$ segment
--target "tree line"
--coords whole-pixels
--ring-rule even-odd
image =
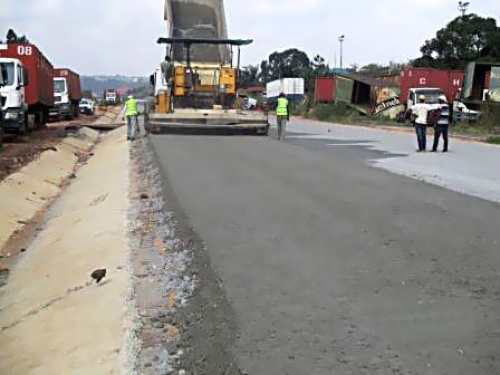
[[[373,63],[360,67],[354,63],[347,70],[351,73],[356,73],[369,76],[380,76],[398,74],[404,66],[425,67],[447,69],[464,69],[470,61],[481,61],[500,62],[500,28],[494,18],[484,18],[474,14],[464,14],[450,21],[443,29],[437,31],[436,36],[430,40],[426,40],[420,50],[421,56],[404,63],[390,62],[386,64],[379,64]],[[322,56],[316,55],[312,59],[304,52],[294,48],[281,52],[274,52],[265,60],[258,65],[247,65],[242,70],[240,80],[242,87],[261,85],[280,78],[304,78],[306,85],[306,90],[313,88],[315,77],[333,75],[336,71],[330,67]]]

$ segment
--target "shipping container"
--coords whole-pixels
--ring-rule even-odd
[[[453,101],[457,92],[461,89],[465,75],[465,71],[453,70],[444,70],[429,68],[421,68],[405,67],[401,73],[401,101],[406,102],[410,88],[439,88],[443,90],[449,102]]]
[[[485,100],[493,103],[500,103],[500,63],[477,62],[473,62],[468,65],[467,73],[463,87],[461,100],[473,109],[480,109]]]
[[[335,101],[335,96],[336,82],[334,77],[317,77],[315,84],[315,103],[329,103]]]
[[[0,72],[7,82],[1,89],[1,102],[4,115],[4,125],[6,131],[24,133],[31,131],[46,123],[49,117],[49,109],[54,105],[54,98],[53,67],[49,60],[45,57],[35,45],[24,43],[9,43],[0,45]]]
[[[304,78],[284,78],[282,79],[273,81],[268,83],[266,87],[267,94],[267,98],[268,102],[276,101],[280,93],[284,93],[288,99],[293,100],[299,100],[304,98],[305,90]]]

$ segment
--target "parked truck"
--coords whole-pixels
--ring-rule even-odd
[[[116,91],[117,90],[113,90],[110,89],[106,90],[105,90],[103,94],[103,98],[105,102],[106,105],[118,105],[119,103],[119,97]]]
[[[452,107],[453,121],[463,121],[461,120],[475,121],[480,117],[481,113],[467,107],[467,105],[460,101],[460,94],[462,86],[464,82],[465,72],[457,70],[443,70],[428,68],[416,68],[406,67],[401,74],[401,94],[400,98],[405,102],[408,108],[418,102],[418,96],[425,95],[427,104],[436,104],[440,95],[445,95],[449,103],[453,103]]]
[[[71,121],[74,117],[79,117],[79,103],[82,98],[82,93],[80,80],[80,76],[72,70],[65,68],[56,68],[53,70],[54,78],[54,106],[50,109],[50,118],[64,118]]]
[[[3,116],[2,107],[0,104],[0,149],[2,148],[3,142],[4,127],[3,126]],[[4,85],[3,76],[0,71],[0,90]]]
[[[449,102],[453,101],[457,93],[461,89],[465,75],[465,72],[460,70],[445,70],[429,68],[422,68],[406,67],[401,71],[400,97],[402,101],[406,101],[409,96],[409,89],[426,88],[439,88],[447,98]]]
[[[268,103],[276,102],[280,93],[284,93],[288,99],[293,100],[299,100],[304,98],[305,90],[304,78],[284,78],[267,83],[266,88],[267,99]]]
[[[4,131],[8,133],[14,133],[25,134],[42,126],[48,122],[49,116],[49,110],[54,104],[54,98],[53,67],[49,60],[45,57],[35,45],[28,43],[9,42],[5,44],[0,44],[0,73],[5,84],[0,90],[0,96],[3,115]]]

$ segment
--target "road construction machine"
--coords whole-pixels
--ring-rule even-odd
[[[267,135],[269,126],[267,114],[245,109],[238,97],[238,86],[240,74],[241,48],[252,43],[252,40],[228,39],[227,34],[223,0],[165,0],[165,19],[167,26],[167,36],[159,38],[157,42],[165,46],[165,60],[151,77],[151,83],[154,87],[156,101],[153,112],[148,117],[148,126],[152,133],[178,133],[243,134],[254,134]]]

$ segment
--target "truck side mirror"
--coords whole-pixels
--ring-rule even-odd
[[[153,87],[155,86],[156,78],[155,80],[155,75],[153,74],[151,75],[150,76],[150,82]]]

